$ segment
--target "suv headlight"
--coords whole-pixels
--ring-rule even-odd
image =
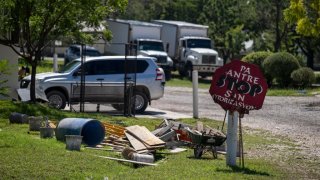
[[[28,80],[22,79],[20,83],[20,88],[28,88],[29,84],[30,84],[30,80]]]

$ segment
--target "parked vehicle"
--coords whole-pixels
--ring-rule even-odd
[[[208,26],[206,26],[185,22],[181,21],[159,20],[155,20],[151,22],[162,25],[161,34],[161,38],[163,42],[169,44],[167,51],[170,57],[174,60],[175,66],[179,72],[180,75],[185,76],[192,77],[192,70],[197,69],[199,73],[199,75],[203,77],[210,76],[214,73],[217,68],[223,65],[223,60],[218,56],[218,52],[212,49],[212,43],[210,38],[208,38]]]
[[[164,45],[160,37],[161,31],[161,26],[159,25],[145,22],[130,20],[119,20],[121,19],[113,20],[107,20],[109,30],[112,32],[113,38],[106,50],[108,54],[114,55],[126,55],[126,49],[125,44],[132,44],[134,45],[128,48],[127,55],[140,55],[154,57],[157,59],[157,64],[164,69],[166,75],[166,79],[170,79],[171,75],[171,71],[173,67],[173,62],[172,60],[165,51]]]
[[[64,63],[65,65],[75,59],[79,58],[80,56],[81,49],[81,45],[70,45],[72,46],[68,47],[65,53],[64,59]],[[84,50],[83,55],[88,57],[92,57],[101,56],[101,53],[95,48],[87,45],[83,47]]]
[[[140,113],[144,112],[148,105],[153,100],[161,98],[164,94],[165,79],[163,69],[157,66],[153,57],[117,56],[101,56],[99,57],[88,57],[84,63],[85,75],[85,102],[91,102],[99,104],[107,103],[112,104],[115,109],[122,110],[123,108],[124,96],[124,90],[125,80],[124,82],[125,68],[129,83],[137,83],[134,87],[133,92],[135,100],[135,109],[136,113]],[[64,109],[67,103],[76,103],[80,102],[81,64],[80,58],[68,63],[59,73],[41,73],[36,75],[36,87],[45,93],[50,105],[59,109]],[[28,76],[21,81],[20,88],[28,88],[32,77]],[[130,77],[132,81],[130,82]]]

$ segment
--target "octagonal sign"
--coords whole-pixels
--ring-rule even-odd
[[[267,90],[267,84],[263,75],[258,66],[241,61],[236,60],[217,69],[214,74],[212,79],[211,86],[209,91],[214,101],[220,105],[223,109],[233,111],[237,111],[242,114],[247,113],[251,110],[258,110],[262,107]]]

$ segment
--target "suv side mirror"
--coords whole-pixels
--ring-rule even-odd
[[[81,69],[79,69],[77,70],[73,73],[73,76],[81,76]]]

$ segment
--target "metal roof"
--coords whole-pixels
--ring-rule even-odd
[[[177,26],[192,27],[204,28],[208,28],[208,26],[197,24],[187,22],[183,21],[166,20],[165,20],[154,20],[151,22],[169,24]]]
[[[131,20],[115,19],[108,19],[108,21],[112,21],[117,22],[124,23],[132,25],[141,26],[149,26],[158,27],[162,27],[161,25],[153,23],[145,22],[143,21]]]

